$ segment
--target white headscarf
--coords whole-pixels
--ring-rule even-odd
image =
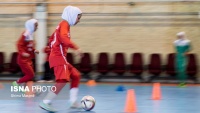
[[[24,35],[26,37],[25,40],[33,40],[33,35],[35,27],[35,23],[39,22],[35,19],[30,19],[26,21],[25,26],[26,29]]]
[[[68,25],[73,26],[75,24],[78,14],[81,14],[83,12],[77,7],[71,6],[67,6],[68,7],[64,7],[66,8],[64,9],[61,17],[63,17],[61,18],[65,20],[70,24]]]
[[[179,32],[175,35],[179,36],[183,36],[186,37],[186,36],[185,32]]]
[[[186,35],[185,32],[180,32],[175,35],[177,36],[184,36],[184,38],[183,39],[179,39],[175,41],[174,42],[175,45],[178,46],[182,46],[189,45],[190,41],[191,40],[188,40]]]

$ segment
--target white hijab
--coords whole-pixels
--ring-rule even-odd
[[[68,25],[73,26],[75,24],[78,14],[81,14],[83,12],[77,7],[71,6],[67,6],[68,7],[64,7],[66,8],[64,9],[61,17],[63,17],[61,18],[65,20],[70,24]]]
[[[26,29],[23,35],[27,38],[25,38],[26,41],[33,40],[33,35],[35,27],[35,25],[34,24],[38,22],[36,19],[30,19],[25,22],[25,27]]]
[[[186,35],[185,32],[180,32],[175,35],[180,36],[184,36],[184,38],[183,39],[179,39],[175,41],[174,42],[175,45],[178,46],[182,46],[189,45],[190,41],[191,40],[188,40]]]

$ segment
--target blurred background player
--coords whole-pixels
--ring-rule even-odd
[[[51,82],[52,81],[53,83],[54,78],[54,74],[52,73],[54,73],[52,68],[50,68],[49,63],[49,57],[51,49],[50,48],[49,44],[46,44],[48,45],[44,48],[43,52],[46,53],[46,59],[44,60],[46,60],[44,64],[44,75],[42,80],[48,81]]]
[[[35,19],[31,19],[26,21],[25,26],[26,30],[23,32],[21,36],[17,42],[17,47],[18,53],[17,62],[19,65],[24,75],[23,77],[12,83],[14,86],[18,86],[23,83],[27,83],[28,81],[32,81],[34,77],[34,69],[32,59],[34,59],[35,55],[35,53],[39,54],[39,51],[34,49],[35,45],[33,37],[33,33],[37,30],[38,24],[37,20]]]
[[[187,55],[190,50],[190,40],[187,39],[186,36],[185,32],[181,32],[177,33],[177,38],[179,38],[175,41],[174,42],[175,47],[176,51],[176,63],[175,61],[177,76],[180,81],[179,85],[180,87],[184,87],[186,85],[185,81],[186,83],[187,76],[186,72],[187,60]]]
[[[67,49],[70,48],[75,49],[78,54],[78,55],[82,56],[82,53],[79,47],[74,43],[70,40],[70,26],[74,26],[75,25],[79,22],[82,15],[82,11],[78,8],[73,6],[67,6],[64,10],[62,14],[62,20],[57,27],[55,31],[50,38],[49,41],[51,45],[51,50],[49,58],[50,67],[54,69],[55,78],[56,80],[56,85],[55,83],[56,90],[55,92],[51,91],[47,94],[43,101],[40,103],[40,107],[48,111],[56,111],[51,105],[52,101],[59,93],[66,84],[71,78],[71,83],[70,87],[69,98],[70,98],[68,103],[70,108],[80,108],[80,103],[77,102],[77,100],[78,88],[80,79],[80,75],[79,71],[70,64],[68,63],[66,59]]]

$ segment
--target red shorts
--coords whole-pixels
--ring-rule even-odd
[[[66,64],[68,65],[62,65],[54,67],[54,72],[56,81],[57,80],[63,79],[69,81],[70,81],[70,78],[74,76],[80,76],[80,75],[79,71],[70,64]]]

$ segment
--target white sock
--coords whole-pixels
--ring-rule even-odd
[[[76,102],[78,94],[78,88],[74,88],[70,89],[70,100],[69,98],[70,102],[74,103],[75,102]]]
[[[48,93],[44,99],[43,100],[44,103],[46,104],[50,104],[55,97],[58,96],[53,92],[52,91],[48,92]]]

